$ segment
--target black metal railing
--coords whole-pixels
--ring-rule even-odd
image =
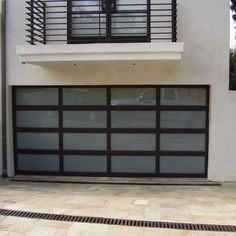
[[[27,2],[27,42],[33,45],[38,44],[47,44],[66,43],[70,44],[91,43],[126,42],[147,42],[164,41],[177,42],[177,0],[31,0]]]

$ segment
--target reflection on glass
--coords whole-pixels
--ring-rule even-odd
[[[112,150],[131,150],[136,151],[134,150],[147,151],[154,151],[156,147],[155,140],[155,134],[123,134],[117,133],[111,135],[111,144]]]
[[[204,151],[205,149],[205,135],[203,134],[161,134],[160,137],[160,147],[162,151]]]
[[[160,159],[160,172],[163,173],[173,173],[184,174],[188,173],[195,174],[201,174],[205,173],[205,157],[203,156],[161,156]]]
[[[17,88],[16,91],[16,105],[58,105],[58,89],[56,88],[46,88],[38,87],[40,88],[35,87],[33,88]]]
[[[63,120],[64,124],[62,125],[66,128],[76,127],[87,128],[106,128],[106,112],[104,111],[64,111],[63,113],[64,115]]]
[[[111,105],[115,106],[118,105],[138,105],[145,106],[156,105],[156,89],[154,88],[112,88],[111,91]]]
[[[206,117],[206,112],[198,111],[161,111],[161,128],[205,128],[206,126],[206,122],[205,115]]]
[[[18,154],[17,157],[17,164],[18,170],[23,171],[59,171],[59,156],[57,155],[50,155],[22,154]]]
[[[58,111],[24,111],[18,110],[17,113],[16,119],[17,127],[46,127],[44,128],[50,127],[55,128],[53,127],[58,127]]]
[[[44,149],[53,150],[58,149],[59,145],[58,133],[33,133],[27,132],[23,133],[19,132],[17,134],[17,148],[22,149]]]
[[[63,105],[106,105],[106,89],[104,88],[63,88]]]
[[[112,156],[112,163],[111,161],[112,166],[111,166],[113,174],[114,173],[155,173],[155,156]]]
[[[154,111],[112,111],[111,116],[111,127],[114,128],[155,128],[156,126],[156,112]]]
[[[71,150],[106,150],[107,147],[106,134],[102,133],[64,133],[63,138],[64,136],[64,149]]]
[[[65,155],[64,158],[64,171],[69,172],[106,172],[107,170],[107,157],[105,156],[84,155],[83,155]]]
[[[119,35],[132,37],[135,36],[146,36],[147,34],[147,0],[135,0],[135,4],[126,0],[116,0],[116,10],[113,14],[112,27],[112,35],[115,36],[121,36]]]
[[[88,1],[86,0],[82,0],[78,1],[72,0],[72,35],[75,37],[81,37],[79,38],[88,37],[94,37],[105,36],[106,34],[106,15],[102,10],[102,1],[98,0]]]
[[[171,88],[167,87],[169,88],[161,88],[161,105],[182,105],[199,106],[206,105],[206,89],[204,88]]]

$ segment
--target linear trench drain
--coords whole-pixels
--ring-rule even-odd
[[[120,219],[100,217],[88,217],[68,215],[58,214],[41,213],[21,211],[12,210],[4,209],[0,209],[0,215],[7,216],[21,217],[35,219],[39,219],[57,221],[73,222],[84,223],[101,224],[116,225],[124,226],[143,227],[155,228],[176,229],[181,230],[204,231],[228,232],[236,232],[236,225],[225,225],[203,224],[180,223],[170,222],[146,221],[140,220]]]

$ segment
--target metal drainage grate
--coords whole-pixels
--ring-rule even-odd
[[[140,227],[161,228],[172,229],[186,230],[201,231],[206,231],[227,232],[236,232],[236,225],[224,225],[202,224],[180,223],[169,222],[147,221],[139,220],[117,219],[101,217],[90,217],[67,215],[60,214],[38,213],[34,212],[18,211],[14,210],[0,209],[0,215],[6,216],[23,217],[27,218],[38,219],[58,221],[72,222],[85,223],[102,224],[115,225],[127,226]]]

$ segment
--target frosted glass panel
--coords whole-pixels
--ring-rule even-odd
[[[64,124],[63,124],[65,128],[72,127],[76,127],[99,128],[106,128],[106,112],[104,111],[64,111],[64,116],[63,120]]]
[[[106,172],[107,170],[107,157],[105,156],[90,156],[84,155],[80,156],[76,155],[68,155],[64,156],[64,171],[69,172]]]
[[[160,147],[162,151],[204,151],[205,149],[205,135],[203,134],[161,134]]]
[[[205,157],[203,156],[161,156],[160,159],[160,172],[163,173],[188,173],[197,174],[197,173],[201,174],[205,173]]]
[[[206,105],[206,89],[202,88],[161,88],[161,105],[186,105],[197,106]]]
[[[16,105],[58,105],[58,89],[56,88],[38,88],[34,87],[36,88],[17,88],[16,91]]]
[[[112,171],[113,173],[117,172],[124,173],[155,173],[155,156],[112,156]]]
[[[104,88],[64,88],[63,91],[63,104],[66,105],[106,105],[106,89]]]
[[[18,164],[18,170],[23,171],[59,171],[59,156],[57,155],[45,155],[25,154],[18,154],[17,158]]]
[[[90,133],[68,133],[64,134],[64,149],[71,150],[106,150],[107,146],[106,134]]]
[[[18,132],[17,135],[17,147],[20,149],[58,149],[59,145],[58,138],[58,134],[56,133],[22,133]]]
[[[17,118],[16,123],[17,121],[17,127],[53,127],[58,127],[58,112],[56,111],[17,111]]]
[[[205,119],[206,113],[201,111],[161,111],[161,128],[205,128],[206,126],[206,121]]]
[[[111,105],[144,105],[142,106],[149,105],[155,105],[156,103],[156,90],[153,88],[115,88],[111,89]]]
[[[112,128],[155,128],[156,126],[156,112],[154,111],[112,111],[111,118],[112,122],[111,124]]]
[[[156,147],[155,138],[155,134],[112,134],[111,137],[111,144],[112,150],[131,150],[136,151],[134,150],[147,151],[154,151]]]

